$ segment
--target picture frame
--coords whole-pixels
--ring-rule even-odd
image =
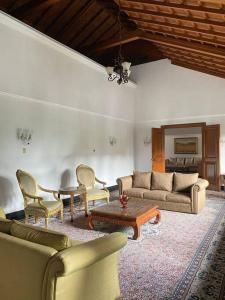
[[[174,154],[198,154],[198,138],[196,137],[187,137],[183,138],[174,138]]]

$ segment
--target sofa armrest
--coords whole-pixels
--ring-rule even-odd
[[[207,188],[209,184],[209,182],[207,180],[199,178],[197,182],[192,186],[192,190],[196,191],[198,192],[203,190]]]
[[[57,255],[57,260],[59,260],[62,267],[61,270],[57,274],[57,276],[66,276],[71,274],[79,270],[87,267],[92,265],[105,258],[115,253],[125,246],[127,242],[127,238],[124,234],[120,233],[112,233],[112,234],[93,240],[83,243],[77,245],[60,252]]]
[[[132,188],[133,180],[133,176],[131,175],[129,176],[121,177],[117,179],[117,183],[119,188],[119,193],[120,195],[124,193],[122,192],[127,189]]]
[[[204,208],[205,204],[206,192],[206,188],[208,187],[209,183],[207,180],[203,179],[198,179],[198,181],[192,186],[191,190],[192,208],[192,212],[197,214],[198,213]]]

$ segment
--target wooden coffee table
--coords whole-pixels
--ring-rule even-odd
[[[140,200],[141,199],[130,198],[128,202],[127,208],[121,208],[121,204],[117,200],[105,205],[94,208],[88,218],[88,225],[90,229],[94,229],[93,219],[94,220],[107,221],[116,224],[133,227],[134,233],[133,239],[138,239],[140,235],[140,226],[144,224],[156,216],[154,223],[156,224],[160,222],[161,217],[160,212],[157,208],[159,206],[152,205],[149,201],[144,199]]]

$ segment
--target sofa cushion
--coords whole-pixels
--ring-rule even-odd
[[[143,198],[146,199],[154,200],[165,201],[166,199],[166,197],[169,193],[170,195],[170,192],[161,190],[153,190],[145,192],[144,193]]]
[[[174,173],[174,182],[173,189],[175,192],[184,191],[190,191],[191,186],[197,182],[199,173],[188,174],[178,173]]]
[[[124,190],[124,194],[128,196],[129,197],[139,198],[143,198],[143,196],[144,192],[149,191],[149,190],[141,188],[129,188],[131,189]]]
[[[166,201],[169,202],[182,203],[186,204],[190,204],[191,202],[191,198],[189,193],[178,193],[174,192],[169,194],[166,196]]]
[[[133,187],[136,188],[143,188],[150,189],[151,185],[151,173],[149,172],[144,172],[134,171],[133,174]]]
[[[47,246],[53,248],[58,251],[64,250],[65,249],[71,247],[71,242],[68,236],[58,232],[38,227],[35,227],[31,225],[27,225],[14,220],[10,230],[12,236],[14,236],[31,242]]]
[[[12,223],[12,221],[5,218],[1,218],[0,216],[0,232],[7,233],[5,234],[10,234],[10,230]]]
[[[154,190],[162,190],[170,192],[172,191],[173,177],[173,173],[166,173],[152,172],[152,182],[151,189]]]

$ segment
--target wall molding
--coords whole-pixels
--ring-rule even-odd
[[[158,119],[142,121],[137,121],[136,119],[135,124],[137,124],[138,125],[156,123],[161,122],[161,123],[165,122],[169,122],[169,123],[178,121],[185,121],[186,124],[186,120],[206,119],[215,118],[225,118],[225,114],[216,114],[214,115],[204,115],[184,117],[169,119]],[[162,123],[161,125],[163,125]]]
[[[1,11],[0,14],[0,23],[10,27],[11,28],[19,32],[23,33],[40,42],[50,47],[55,49],[57,51],[88,66],[100,72],[105,74],[106,77],[107,75],[104,66],[101,65],[97,63],[89,58],[67,46],[66,46],[50,37],[42,33],[28,25]],[[132,88],[136,88],[137,84],[129,79],[127,86]]]
[[[0,96],[4,96],[16,99],[18,101],[23,101],[36,103],[44,105],[53,106],[73,111],[91,115],[94,116],[112,120],[134,124],[134,121],[126,119],[116,117],[95,112],[77,108],[70,106],[64,105],[49,101],[20,95],[3,91],[0,91]]]

